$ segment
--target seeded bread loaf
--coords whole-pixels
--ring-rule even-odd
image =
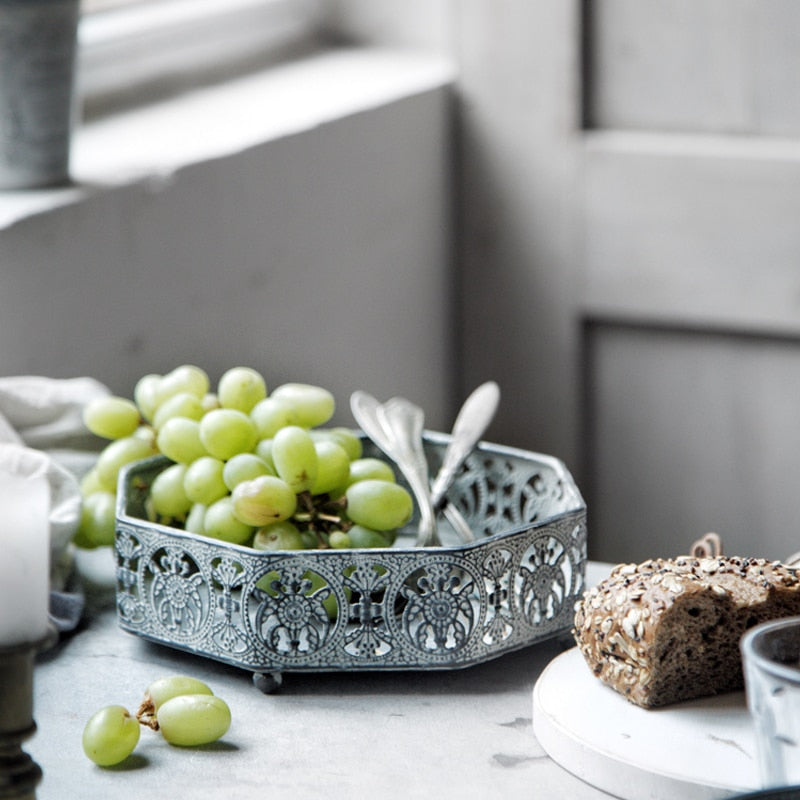
[[[800,615],[800,573],[794,568],[760,559],[717,556],[704,558],[682,557],[670,560],[656,559],[637,564],[617,565],[607,579],[586,592],[576,608],[573,636],[593,674],[633,703],[643,707],[655,707],[743,688],[739,640],[744,632],[757,623],[779,617]]]

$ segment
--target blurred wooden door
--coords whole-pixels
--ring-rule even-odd
[[[727,552],[778,558],[800,549],[800,207],[800,4],[794,0],[589,0],[582,2],[535,1],[526,6],[507,2],[494,6],[494,20],[510,32],[524,24],[536,50],[526,76],[545,98],[525,121],[538,156],[528,178],[539,186],[533,213],[544,219],[530,250],[533,266],[558,273],[561,289],[550,294],[544,320],[568,320],[569,333],[550,339],[549,358],[562,367],[549,373],[565,383],[545,405],[527,404],[560,434],[549,443],[572,455],[589,508],[590,554],[613,561],[685,553],[692,540],[713,529],[721,534]],[[546,374],[546,357],[533,348],[508,373]],[[466,62],[466,103],[483,88]],[[466,16],[477,31],[477,6],[489,7],[475,0]],[[549,196],[558,214],[546,210]]]
[[[583,306],[587,364],[588,476],[599,555],[648,557],[648,536],[657,535],[659,555],[679,551],[704,530],[718,530],[729,552],[779,558],[800,548],[800,309],[800,3],[784,0],[599,0],[585,4],[585,159],[583,168],[585,297]]]

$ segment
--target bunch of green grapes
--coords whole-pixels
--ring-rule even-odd
[[[161,733],[164,739],[172,745],[187,747],[209,744],[221,738],[229,729],[231,722],[231,712],[225,701],[215,695],[207,684],[193,677],[177,675],[155,680],[147,689],[143,700],[136,714],[132,714],[123,705],[111,705],[98,710],[86,723],[82,738],[84,753],[97,765],[107,767],[119,764],[131,755],[140,740],[140,725]]]
[[[82,522],[74,541],[82,547],[113,545],[117,483],[122,466],[161,453],[174,462],[154,478],[147,501],[149,519],[227,542],[267,550],[386,547],[394,542],[394,532],[409,521],[414,509],[410,493],[398,483],[392,467],[381,459],[364,457],[360,438],[344,427],[324,427],[335,414],[334,396],[323,387],[288,382],[268,393],[264,377],[252,368],[239,366],[227,370],[212,393],[207,373],[194,365],[182,365],[166,375],[145,375],[136,385],[133,400],[110,396],[93,401],[84,410],[84,423],[94,434],[111,440],[82,482],[83,505]]]

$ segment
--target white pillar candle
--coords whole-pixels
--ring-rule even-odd
[[[40,468],[30,475],[15,471],[8,465],[0,463],[0,648],[42,640],[47,633],[49,617],[49,574],[50,570],[49,517],[50,498],[47,477]]]

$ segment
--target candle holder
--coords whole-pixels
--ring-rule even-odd
[[[22,743],[34,735],[36,727],[33,715],[33,673],[36,654],[52,643],[55,637],[54,630],[41,640],[0,648],[0,800],[35,800],[35,791],[43,775],[41,768],[22,748]]]

